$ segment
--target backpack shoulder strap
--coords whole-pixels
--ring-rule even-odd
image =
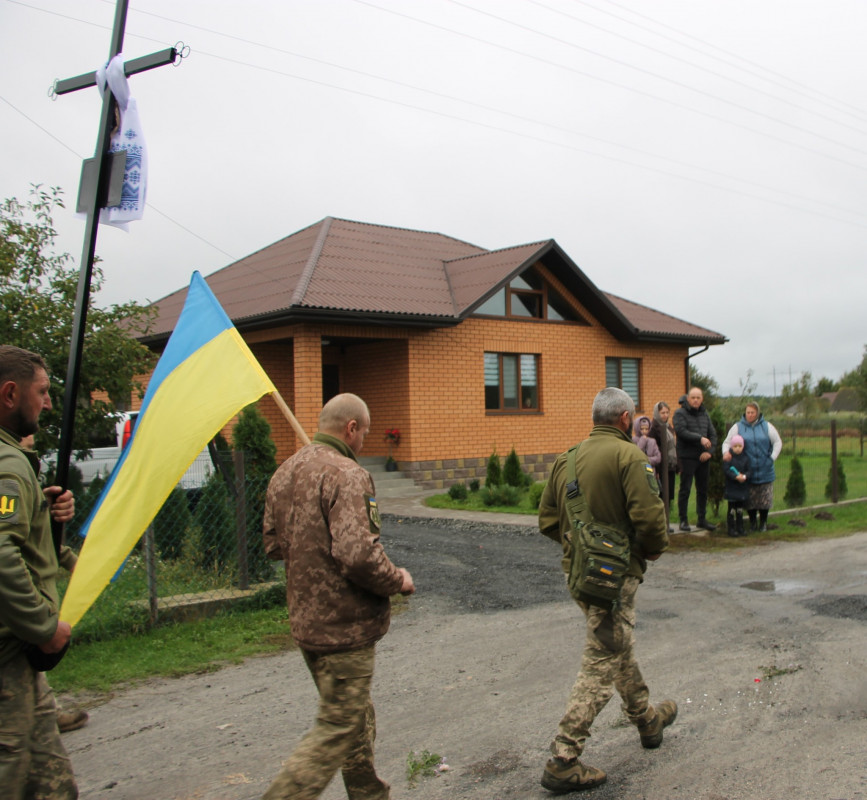
[[[580,442],[568,451],[566,462],[567,468],[566,505],[573,530],[577,529],[579,522],[586,521],[587,503],[578,483],[576,465],[578,452],[581,446]]]

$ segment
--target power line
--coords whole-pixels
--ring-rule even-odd
[[[684,180],[708,186],[720,190],[738,194],[807,213],[812,213],[841,222],[858,225],[859,223],[790,204],[781,202],[702,180],[681,175],[623,159],[605,155],[598,152],[503,128],[499,126],[472,120],[453,114],[431,110],[420,106],[367,92],[362,92],[327,82],[303,77],[277,69],[256,65],[246,61],[205,51],[197,50],[198,54],[207,56],[238,65],[260,70],[325,87],[335,90],[412,109],[496,131],[525,138],[542,143],[566,148],[578,152]],[[608,145],[654,158],[662,159],[672,164],[689,169],[701,170],[712,175],[793,198],[797,200],[811,202],[845,213],[861,216],[860,212],[816,200],[811,197],[802,196],[755,182],[742,179],[696,165],[678,161],[642,150],[569,129],[544,123],[509,112],[418,87],[391,79],[298,54],[286,50],[210,29],[148,12],[141,12],[151,16],[161,18],[176,24],[186,25],[222,36],[296,57],[302,58],[350,72],[453,101],[460,102],[481,109],[569,134],[584,137]],[[95,24],[61,14],[55,14],[64,18],[88,24]],[[362,0],[355,1],[383,11],[387,10]],[[35,10],[42,10],[16,0],[7,0]],[[160,41],[134,33],[129,35],[149,40]],[[203,239],[225,255],[229,254]],[[408,17],[414,21],[429,24],[416,18]],[[464,36],[470,36],[459,32],[443,29]],[[851,166],[861,168],[860,166],[843,161]],[[405,18],[407,15],[389,11]],[[504,47],[486,41],[494,47]]]

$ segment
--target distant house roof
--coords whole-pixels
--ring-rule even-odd
[[[437,327],[458,324],[509,281],[540,260],[611,333],[622,340],[669,341],[690,345],[721,344],[727,340],[723,335],[600,291],[552,239],[491,251],[445,235],[328,217],[213,273],[206,281],[238,329],[243,331],[302,321],[351,321],[375,324]],[[167,340],[181,312],[186,296],[186,287],[154,303],[158,313],[152,332],[143,341],[156,344]]]

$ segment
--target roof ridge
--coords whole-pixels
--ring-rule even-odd
[[[318,235],[292,296],[291,305],[297,305],[301,304],[311,281],[316,267],[317,262],[321,254],[332,225],[334,221],[333,217],[327,216],[321,221],[322,227]]]
[[[403,226],[388,225],[349,219],[341,217],[328,217],[333,221],[380,228],[441,237],[461,244],[485,250],[482,246],[437,231],[425,230]]]

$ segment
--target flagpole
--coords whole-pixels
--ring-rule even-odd
[[[291,425],[298,437],[304,445],[310,444],[310,440],[306,433],[278,391],[275,390],[271,395],[275,402]]]

